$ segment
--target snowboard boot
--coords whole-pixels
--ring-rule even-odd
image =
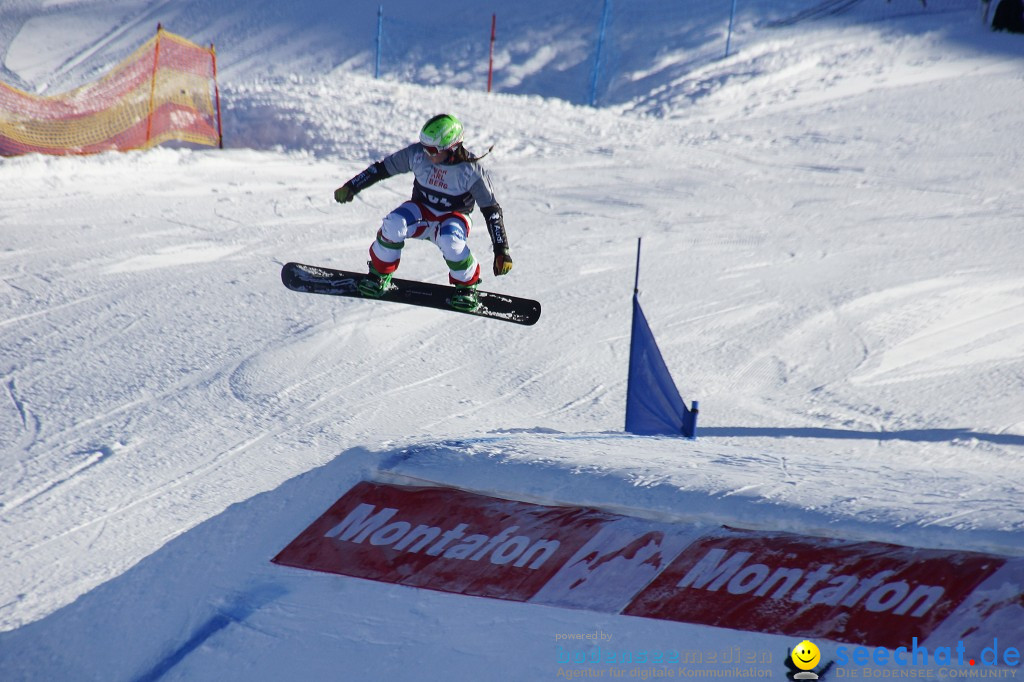
[[[380,273],[373,267],[372,263],[368,263],[369,269],[368,274],[359,281],[356,288],[363,297],[379,298],[387,292],[392,278],[391,274],[384,274]]]
[[[455,291],[448,301],[449,305],[458,310],[467,312],[475,310],[479,305],[479,296],[477,290],[477,283],[466,285],[455,285]]]

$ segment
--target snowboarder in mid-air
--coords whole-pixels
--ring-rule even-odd
[[[501,209],[494,195],[489,177],[477,158],[463,146],[464,130],[462,123],[450,113],[431,117],[421,129],[418,141],[371,165],[335,191],[335,201],[347,204],[361,191],[384,179],[401,173],[412,172],[415,176],[411,200],[403,203],[385,216],[370,249],[369,273],[357,284],[362,296],[379,298],[387,292],[393,274],[397,269],[406,239],[428,239],[439,248],[448,266],[450,283],[456,287],[448,305],[463,311],[473,311],[479,304],[477,285],[480,279],[480,267],[467,242],[472,224],[469,215],[479,203],[492,243],[494,256],[493,271],[495,276],[507,275],[513,265]]]

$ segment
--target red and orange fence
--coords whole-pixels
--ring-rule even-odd
[[[100,79],[64,94],[48,97],[32,95],[0,82],[0,155],[9,156],[34,152],[52,154],[87,154],[113,150],[146,149],[170,140],[222,147],[223,143],[215,49],[203,47],[158,27],[156,35]]]

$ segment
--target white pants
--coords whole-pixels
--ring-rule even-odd
[[[370,256],[374,269],[383,274],[393,273],[398,267],[405,239],[427,239],[439,248],[449,268],[449,279],[452,284],[474,284],[479,280],[480,268],[467,243],[472,223],[468,216],[456,212],[437,215],[417,202],[407,201],[385,216],[376,239],[370,247]]]

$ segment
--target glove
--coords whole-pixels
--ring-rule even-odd
[[[347,183],[335,190],[334,195],[335,201],[342,204],[350,202],[354,199],[356,192],[349,183]]]
[[[501,276],[509,273],[513,266],[513,261],[506,246],[494,252],[493,272],[495,276]]]

